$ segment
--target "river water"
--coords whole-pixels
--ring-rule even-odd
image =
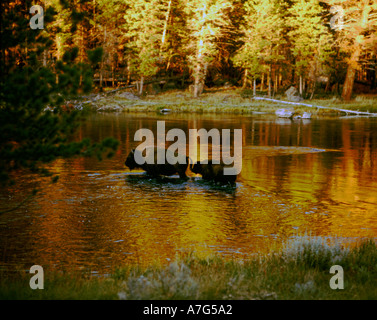
[[[180,252],[206,256],[214,253],[238,259],[246,259],[252,255],[278,249],[285,240],[294,236],[307,234],[325,237],[341,237],[352,241],[365,237],[377,237],[377,118],[326,118],[307,120],[288,120],[266,115],[240,116],[236,115],[148,114],[97,114],[90,117],[78,133],[77,138],[90,137],[94,142],[110,136],[120,140],[120,146],[114,158],[99,161],[94,158],[84,158],[54,161],[48,168],[60,175],[58,182],[51,184],[48,178],[36,178],[24,173],[18,175],[15,186],[0,190],[0,209],[10,208],[24,199],[37,187],[40,191],[24,205],[16,210],[0,215],[0,270],[28,269],[35,264],[55,270],[82,270],[96,274],[106,274],[118,267],[137,263],[143,265],[156,262],[163,263],[173,260]],[[165,121],[166,132],[175,127],[181,129],[188,135],[188,129],[242,129],[242,153],[235,156],[242,159],[242,169],[235,186],[221,186],[203,181],[199,176],[192,176],[186,182],[176,176],[153,180],[139,170],[131,171],[123,165],[129,151],[141,142],[134,141],[134,133],[141,128],[147,128],[156,134],[157,121]]]

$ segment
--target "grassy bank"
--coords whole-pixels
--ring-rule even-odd
[[[30,275],[26,274],[19,278],[10,278],[2,276],[0,283],[0,299],[222,299],[360,299],[377,299],[377,245],[371,240],[363,241],[358,246],[344,247],[334,240],[331,244],[326,239],[311,237],[300,237],[287,242],[281,251],[264,256],[255,256],[243,261],[226,259],[216,256],[208,258],[199,258],[192,254],[183,255],[167,266],[158,265],[142,268],[138,266],[119,268],[110,277],[89,277],[45,272],[44,290],[31,290],[29,286]],[[332,290],[329,285],[329,280],[336,274],[329,274],[332,265],[341,265],[344,271],[344,289]]]
[[[345,113],[339,111],[326,109],[321,109],[304,106],[293,106],[282,103],[266,101],[261,101],[253,100],[249,91],[236,88],[218,88],[205,91],[199,98],[193,98],[190,92],[182,90],[172,90],[154,95],[148,95],[131,99],[120,91],[115,93],[98,95],[96,100],[90,99],[84,101],[83,106],[97,111],[108,112],[158,112],[163,109],[169,109],[173,112],[184,113],[222,113],[241,114],[264,113],[273,113],[280,108],[292,108],[299,114],[305,111],[309,112],[315,115],[341,115]],[[377,96],[367,95],[360,95],[350,102],[345,102],[338,98],[328,96],[322,99],[304,100],[303,103],[318,106],[367,112],[377,113]],[[273,98],[279,100],[286,100],[283,95],[279,95]],[[258,93],[258,97],[264,94]]]

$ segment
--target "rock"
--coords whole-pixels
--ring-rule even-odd
[[[287,97],[288,100],[294,102],[299,102],[303,100],[303,98],[298,95],[298,91],[295,87],[291,86],[285,93]]]
[[[103,106],[99,108],[98,107],[98,111],[109,112],[118,112],[122,111],[122,108],[120,106],[116,105],[106,105],[104,106]]]
[[[130,92],[125,92],[121,93],[117,96],[131,100],[140,100],[140,98],[132,93]]]
[[[294,114],[294,111],[293,110],[283,109],[277,109],[275,113],[278,117],[283,118],[292,118]]]
[[[303,114],[302,115],[298,115],[294,116],[294,119],[311,119],[311,113],[307,112],[303,112]]]
[[[286,93],[287,98],[289,98],[297,94],[298,92],[296,88],[292,86],[287,90],[286,89],[285,95]]]
[[[302,116],[302,119],[311,119],[312,114],[308,112],[304,112]]]
[[[290,99],[290,101],[295,102],[299,102],[305,99],[301,98],[303,97],[297,96],[292,96]]]

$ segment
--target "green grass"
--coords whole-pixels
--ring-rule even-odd
[[[280,251],[263,256],[253,256],[246,260],[225,259],[219,256],[200,258],[192,254],[182,255],[169,265],[154,265],[144,268],[137,266],[120,267],[109,277],[88,277],[79,274],[51,273],[45,272],[44,290],[32,290],[29,286],[30,274],[19,277],[2,277],[0,281],[0,299],[144,299],[218,299],[222,300],[255,299],[352,299],[377,299],[377,247],[374,241],[366,240],[353,247],[341,245],[339,241],[315,237],[304,236],[293,239],[286,243]],[[329,285],[329,281],[334,275],[329,273],[331,265],[341,265],[344,271],[344,289],[332,290]]]
[[[310,112],[315,115],[341,115],[342,113],[335,110],[324,109],[320,109],[304,106],[295,106],[282,103],[252,100],[250,95],[247,90],[242,90],[238,88],[215,88],[205,92],[198,98],[193,98],[191,94],[187,91],[181,90],[171,90],[154,95],[148,95],[139,100],[129,100],[116,94],[107,95],[100,99],[86,105],[93,110],[99,110],[105,112],[158,112],[164,108],[170,109],[174,112],[183,113],[208,113],[249,114],[257,112],[268,113],[273,114],[279,108],[294,108],[298,113],[306,111]],[[334,96],[329,95],[322,99],[304,100],[303,103],[333,108],[345,109],[357,111],[365,111],[373,113],[377,113],[377,96],[369,95],[359,95],[349,102],[345,102]],[[274,98],[284,100],[284,94],[280,94]],[[258,92],[258,97],[267,93]]]

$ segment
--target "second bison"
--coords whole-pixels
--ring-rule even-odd
[[[224,174],[224,168],[228,166],[222,163],[218,164],[214,164],[211,160],[209,160],[205,163],[199,161],[195,163],[191,169],[191,171],[197,174],[201,174],[203,179],[217,182],[222,183],[229,183],[234,184],[237,178],[237,174],[227,175]]]

